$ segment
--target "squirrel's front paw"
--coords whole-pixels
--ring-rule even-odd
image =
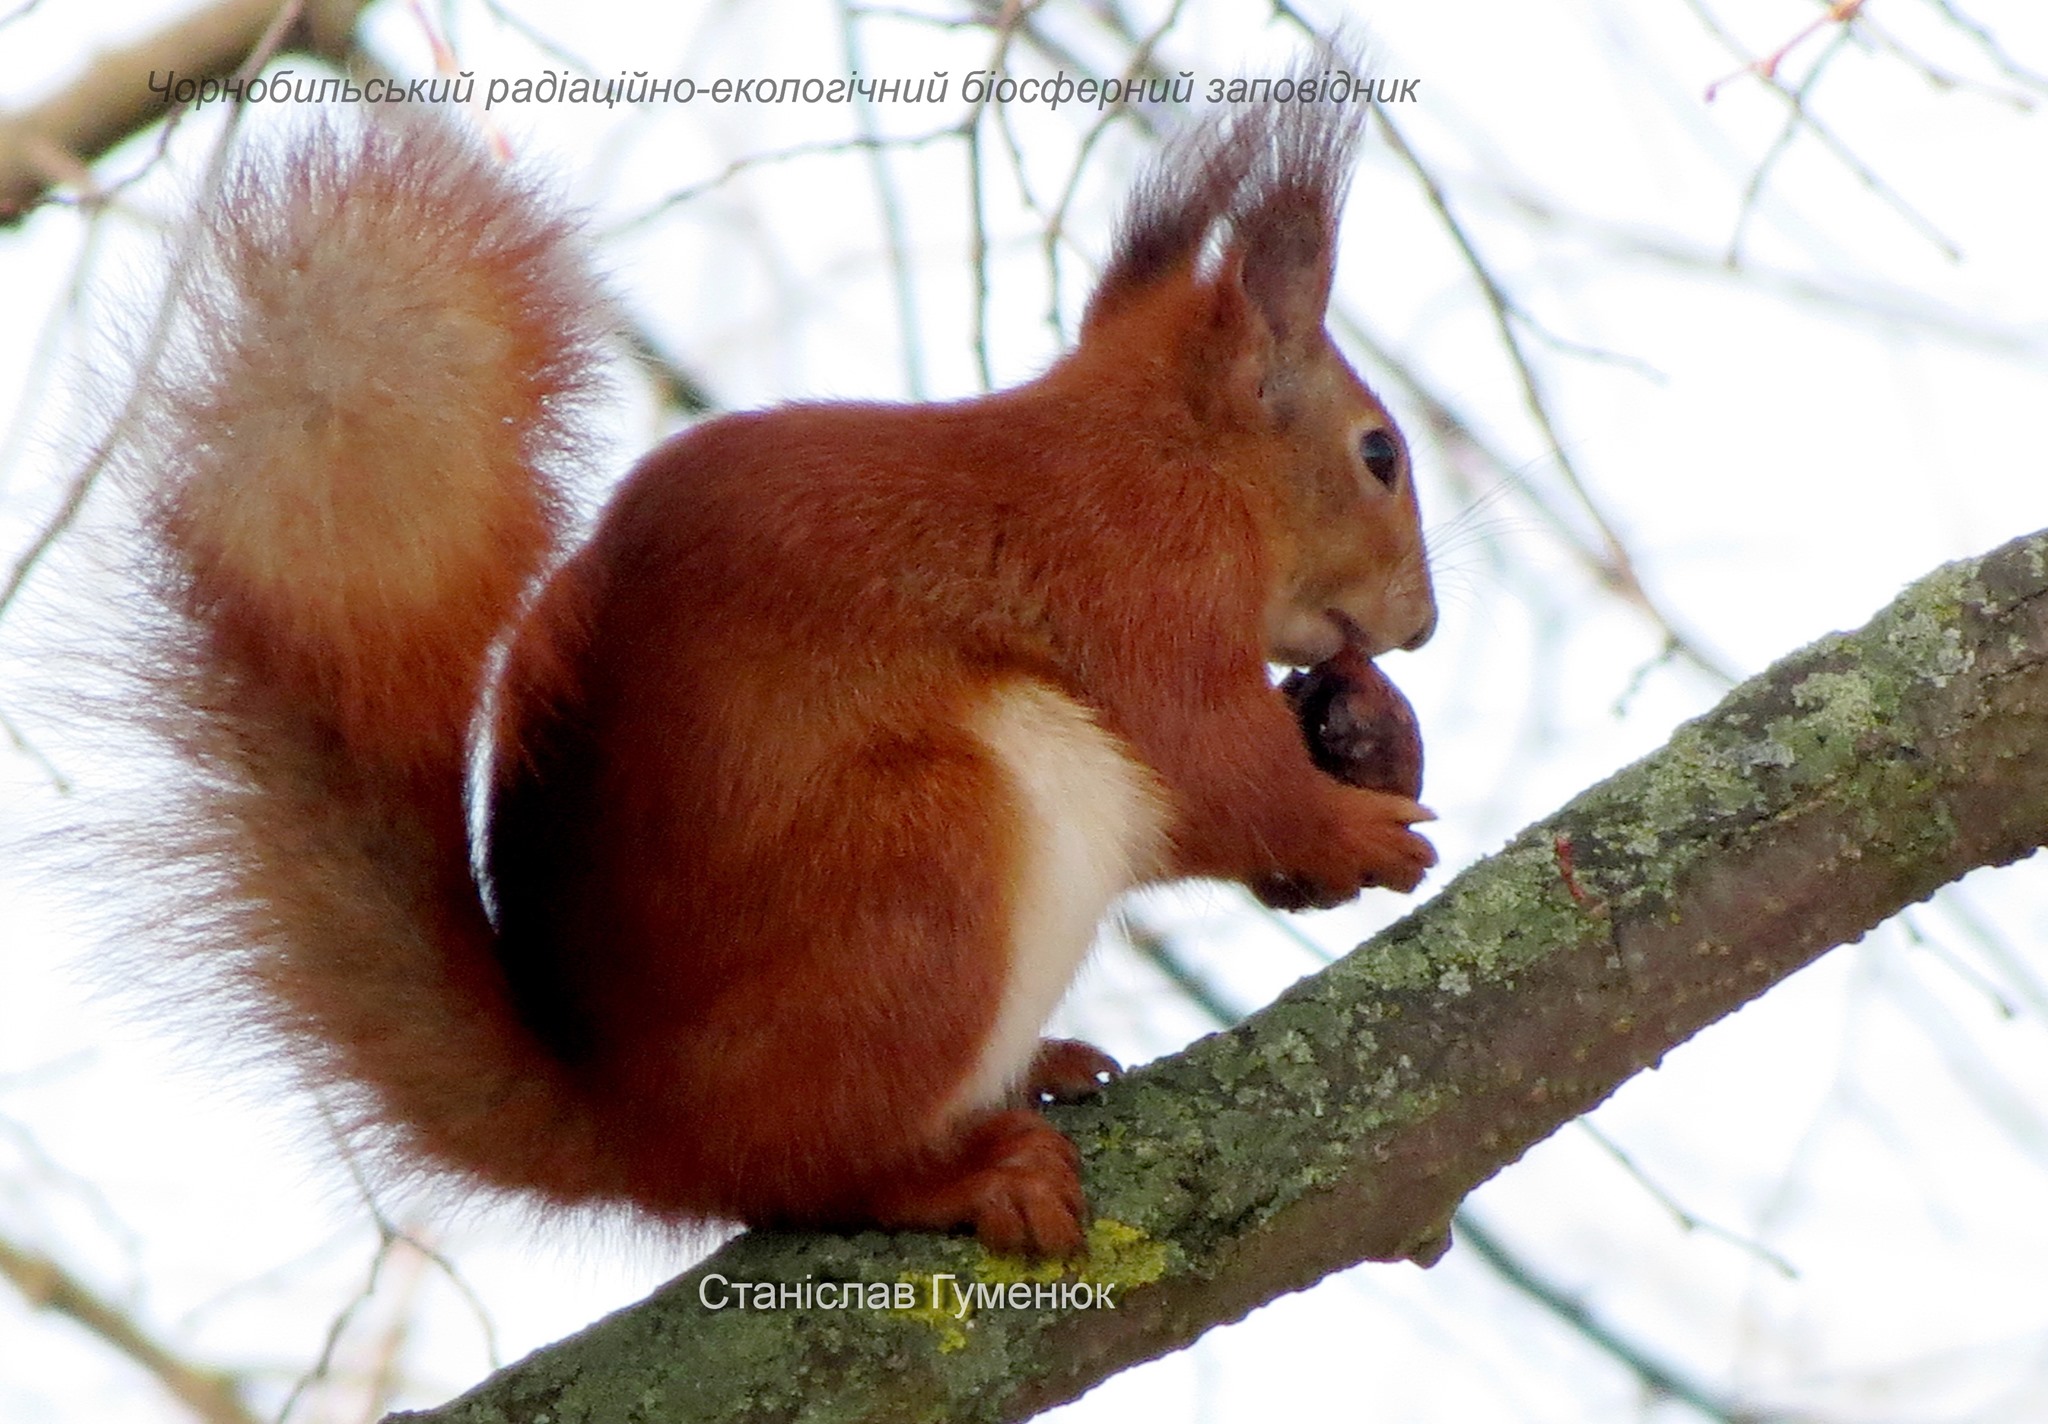
[[[1383,887],[1403,892],[1412,891],[1438,859],[1433,846],[1411,828],[1416,822],[1434,819],[1434,814],[1408,797],[1380,792],[1359,792],[1361,817],[1347,826],[1348,863],[1360,867],[1361,885]]]
[[[1388,823],[1378,828],[1374,853],[1368,860],[1363,882],[1365,886],[1381,886],[1405,893],[1414,890],[1438,858],[1432,844],[1405,824]]]
[[[1248,887],[1260,902],[1272,909],[1287,911],[1330,908],[1346,902],[1356,894],[1360,886],[1355,884],[1347,889],[1338,889],[1332,884],[1305,873],[1295,872],[1273,872],[1247,883]]]
[[[1433,818],[1431,812],[1405,797],[1377,792],[1360,792],[1372,802],[1361,808],[1366,814],[1346,824],[1324,865],[1316,869],[1271,872],[1247,883],[1255,895],[1271,908],[1290,910],[1333,907],[1349,900],[1366,887],[1383,887],[1403,892],[1412,891],[1438,859],[1432,844],[1410,828],[1412,823]]]

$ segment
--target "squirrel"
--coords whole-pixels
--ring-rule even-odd
[[[1437,618],[1405,442],[1324,329],[1338,224],[1363,108],[1294,103],[1230,110],[1173,141],[1135,189],[1071,350],[1017,388],[941,404],[806,403],[704,420],[641,458],[573,550],[564,511],[609,322],[575,221],[441,117],[324,125],[239,162],[174,297],[185,336],[158,376],[138,459],[152,583],[167,615],[153,642],[193,812],[162,832],[213,901],[203,953],[230,958],[242,1001],[314,1085],[393,1160],[556,1206],[624,1205],[662,1222],[973,1231],[992,1252],[1059,1258],[1083,1252],[1088,1211],[1074,1147],[1038,1109],[1090,1093],[1118,1068],[1091,1045],[1039,1037],[1116,895],[1179,876],[1236,879],[1283,906],[1340,904],[1369,884],[1410,891],[1434,861],[1413,796],[1322,771],[1269,669],[1420,646]]]

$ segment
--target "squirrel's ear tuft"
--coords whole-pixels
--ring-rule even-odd
[[[1167,145],[1135,186],[1118,227],[1116,240],[1084,314],[1083,329],[1095,325],[1129,299],[1171,274],[1191,274],[1214,230],[1224,222],[1254,159],[1234,124],[1218,118],[1185,131]]]
[[[1134,190],[1103,273],[1086,309],[1083,330],[1098,323],[1136,294],[1172,274],[1193,275],[1207,251],[1241,258],[1245,291],[1283,342],[1320,327],[1334,263],[1337,220],[1367,108],[1365,102],[1267,102],[1243,103],[1191,129],[1171,141]],[[1318,78],[1306,68],[1274,84],[1308,85]]]
[[[1365,112],[1363,104],[1280,104],[1258,112],[1262,130],[1258,159],[1230,213],[1229,251],[1242,256],[1245,289],[1282,344],[1295,342],[1321,330],[1334,271],[1338,221]]]
[[[1292,345],[1320,330],[1324,322],[1334,271],[1335,224],[1333,215],[1305,196],[1278,200],[1263,205],[1250,228],[1237,234],[1230,253],[1243,289],[1281,345]]]

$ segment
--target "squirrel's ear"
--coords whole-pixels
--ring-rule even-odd
[[[1226,404],[1241,409],[1263,403],[1277,375],[1276,333],[1247,285],[1244,253],[1233,249],[1224,253],[1213,279],[1207,283],[1207,325],[1203,345],[1208,355],[1199,381]]]
[[[1269,196],[1239,222],[1225,268],[1236,267],[1242,288],[1282,347],[1298,344],[1322,330],[1334,272],[1335,225],[1327,193],[1282,190]]]

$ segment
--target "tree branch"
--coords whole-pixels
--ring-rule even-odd
[[[227,1372],[210,1370],[191,1363],[149,1334],[133,1315],[103,1297],[53,1259],[0,1238],[0,1277],[9,1280],[33,1308],[63,1314],[150,1373],[203,1424],[260,1424],[242,1398],[242,1380]]]
[[[1082,1150],[1099,1218],[1080,1280],[1108,1288],[1116,1309],[979,1308],[956,1317],[954,1288],[1059,1279],[945,1238],[750,1233],[640,1304],[495,1376],[466,1398],[414,1421],[882,1419],[1016,1420],[1077,1395],[1116,1370],[1175,1348],[1279,1295],[1361,1260],[1435,1259],[1456,1205],[1475,1186],[1688,1037],[1819,955],[1974,868],[2017,860],[2048,840],[2048,530],[1926,577],[1857,634],[1825,638],[1745,684],[1652,756],[1597,786],[1457,878],[1427,905],[1239,1026],[1132,1074],[1094,1103],[1059,1114]],[[903,1283],[912,1309],[737,1308],[731,1282],[784,1282],[792,1301],[815,1282]]]
[[[67,183],[88,188],[87,165],[169,112],[165,95],[150,88],[150,76],[172,73],[196,81],[231,78],[258,49],[280,19],[287,19],[279,47],[340,61],[352,46],[355,19],[368,0],[217,0],[212,4],[127,47],[103,53],[65,87],[28,110],[0,114],[0,227],[18,221],[53,187]],[[296,6],[296,18],[282,15]]]

